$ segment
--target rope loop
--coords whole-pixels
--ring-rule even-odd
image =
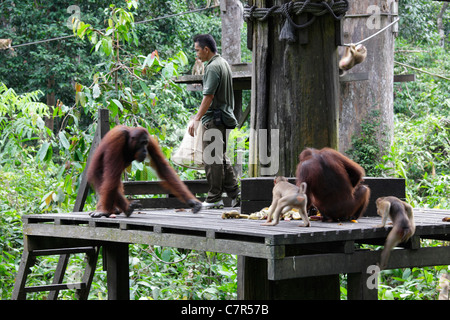
[[[244,19],[248,22],[253,22],[257,20],[262,22],[266,21],[271,17],[278,15],[284,18],[284,24],[280,33],[279,40],[291,43],[296,42],[295,30],[302,29],[310,26],[315,21],[317,17],[330,13],[335,20],[341,20],[345,15],[349,8],[348,0],[332,0],[322,1],[319,3],[312,3],[311,0],[306,0],[304,1],[291,1],[279,6],[273,6],[269,8],[258,8],[255,6],[246,6],[244,9]],[[313,14],[311,18],[303,24],[296,24],[291,16],[304,14],[303,13]]]
[[[332,7],[334,4],[334,0],[332,0],[331,3],[331,5],[326,2],[327,1],[322,1],[322,4],[327,10],[334,18],[336,20],[340,20],[345,16],[345,12],[341,13],[338,17],[335,13],[332,8]]]
[[[300,29],[305,28],[312,24],[315,20],[317,16],[314,16],[308,21],[304,24],[299,25],[294,22],[291,17],[291,13],[296,13],[294,14],[299,15],[304,12],[306,6],[310,1],[311,0],[306,0],[300,9],[296,11],[294,11],[294,3],[293,1],[286,3],[281,6],[282,14],[294,29]]]
[[[329,13],[333,16],[334,19],[338,20],[342,19],[349,8],[348,0],[333,0],[323,1],[319,3],[313,3],[309,0],[303,1],[291,1],[280,6],[273,6],[270,8],[258,8],[255,6],[245,6],[244,11],[244,18],[248,21],[265,21],[269,18],[278,15],[285,17],[291,24],[293,23],[291,15],[299,15],[303,13],[309,13],[316,17]]]

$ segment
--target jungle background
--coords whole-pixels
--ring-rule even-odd
[[[12,49],[0,50],[0,299],[10,299],[23,248],[21,216],[25,213],[71,212],[96,126],[98,108],[109,108],[112,122],[147,127],[158,139],[165,155],[169,158],[180,143],[189,118],[195,111],[201,100],[200,93],[187,91],[185,86],[176,84],[171,80],[174,76],[189,73],[194,63],[193,36],[199,33],[212,33],[221,52],[221,24],[219,8],[211,8],[193,13],[183,13],[206,7],[207,0],[136,0],[103,2],[95,0],[77,1],[24,1],[0,0],[0,39],[13,39]],[[362,123],[360,136],[355,136],[350,156],[364,166],[368,176],[405,177],[407,185],[407,200],[415,207],[450,208],[450,10],[447,3],[425,0],[400,0],[400,17],[399,34],[396,40],[395,61],[417,68],[412,69],[396,64],[395,74],[416,73],[416,82],[394,83],[395,133],[394,142],[388,154],[379,154],[374,139],[378,124],[375,120]],[[130,283],[132,299],[236,299],[236,256],[226,254],[190,251],[154,246],[130,245]],[[450,271],[448,266],[387,270],[380,274],[379,299],[437,299],[440,275]],[[51,256],[39,260],[33,268],[30,284],[42,284],[50,282],[58,258]],[[105,275],[99,260],[89,299],[107,299]],[[147,166],[134,163],[127,174],[131,180],[155,180],[157,175]],[[83,255],[72,256],[66,276],[67,280],[79,279],[84,269]],[[174,166],[183,180],[205,178],[199,172]],[[246,27],[245,22],[242,29],[242,62],[251,62],[251,53],[246,48]],[[67,290],[60,293],[59,299],[74,299],[74,291]],[[85,210],[95,207],[95,195],[89,194]],[[247,124],[232,134],[247,138]],[[342,275],[341,298],[346,299],[346,278]],[[27,295],[32,299],[45,299],[46,292]],[[250,94],[244,93],[243,109],[249,106]],[[72,28],[73,18],[81,20],[75,33]],[[443,242],[431,241],[426,245],[439,246]],[[187,258],[175,264],[164,263],[182,259]],[[154,19],[166,15],[176,15],[162,19]],[[245,178],[247,168],[244,163],[243,174]]]

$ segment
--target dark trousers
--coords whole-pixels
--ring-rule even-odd
[[[214,125],[213,120],[204,125],[203,146],[203,160],[207,179],[209,186],[209,190],[208,195],[205,201],[209,203],[216,202],[222,199],[222,192],[226,192],[229,197],[234,198],[238,195],[239,191],[238,183],[230,161],[226,155],[226,144],[228,136],[225,126],[221,125],[218,126]]]

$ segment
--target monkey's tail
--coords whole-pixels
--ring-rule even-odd
[[[412,231],[410,227],[408,226],[409,227],[404,227],[402,231],[402,235],[401,240],[402,243],[408,241],[409,239],[412,235]]]

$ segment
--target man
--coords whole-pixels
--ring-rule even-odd
[[[218,208],[223,207],[222,193],[225,191],[232,200],[232,206],[238,205],[240,193],[237,181],[229,160],[226,156],[226,144],[228,136],[227,130],[236,127],[237,121],[233,113],[234,107],[234,100],[231,69],[227,62],[217,52],[215,41],[211,35],[207,34],[197,35],[194,39],[194,48],[196,52],[197,58],[203,62],[207,62],[203,79],[203,98],[198,111],[193,120],[189,123],[188,130],[192,137],[200,120],[204,127],[205,131],[203,142],[203,159],[205,167],[206,177],[210,188],[207,197],[203,203],[203,208]],[[208,134],[206,130],[213,130]]]

